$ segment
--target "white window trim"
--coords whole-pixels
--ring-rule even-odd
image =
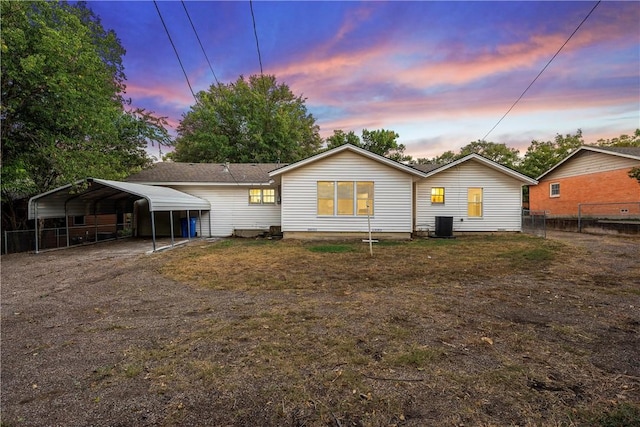
[[[484,218],[484,211],[485,213],[484,205],[485,201],[484,192],[484,187],[468,187],[467,190],[467,218],[472,221],[476,220],[480,220]],[[469,204],[472,202],[469,202],[468,197],[468,191],[473,188],[474,189],[478,189],[480,190],[481,200],[479,203],[480,207],[480,215],[478,216],[473,216],[469,215]]]
[[[560,183],[558,182],[551,182],[549,186],[549,196],[552,198],[556,198],[560,197]],[[556,185],[557,185],[558,190],[557,194],[553,194],[553,186]]]
[[[444,205],[446,200],[446,192],[445,187],[431,187],[430,201],[431,205]],[[433,199],[434,195],[433,193],[433,189],[442,189],[442,202],[434,202]]]
[[[373,184],[373,190],[374,198],[372,199],[373,205],[373,214],[370,216],[373,218],[375,214],[375,181],[365,180],[356,180],[352,181],[348,180],[318,180],[316,183],[316,205],[318,200],[318,195],[317,190],[319,182],[334,182],[334,210],[333,214],[319,214],[316,209],[316,213],[317,217],[326,218],[365,218],[369,215],[358,214],[357,209],[358,198],[357,187],[358,183],[365,182]],[[338,182],[351,182],[353,185],[353,214],[338,214]]]
[[[277,201],[277,191],[273,188],[250,188],[248,191],[248,203],[250,206],[271,205],[275,205]],[[254,190],[259,190],[260,192],[260,201],[259,203],[251,201],[251,191]],[[273,202],[266,202],[264,201],[265,197],[264,192],[266,190],[270,190],[274,192],[273,196],[274,200]]]

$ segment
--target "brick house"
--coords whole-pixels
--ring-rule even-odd
[[[640,147],[608,147],[582,146],[538,178],[539,184],[529,187],[529,201],[531,211],[545,211],[549,217],[577,217],[580,204],[583,214],[590,211],[601,216],[612,217],[640,217],[640,183],[635,179],[629,177],[628,173],[634,167],[640,167]]]

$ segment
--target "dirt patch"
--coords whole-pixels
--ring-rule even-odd
[[[367,259],[367,248],[328,253],[291,242],[247,241],[214,242],[197,241],[168,252],[147,254],[151,242],[118,242],[39,254],[2,256],[2,426],[255,425],[594,425],[615,419],[628,420],[640,415],[640,262],[639,239],[551,232],[547,242],[516,236],[460,239],[377,246],[374,260]]]

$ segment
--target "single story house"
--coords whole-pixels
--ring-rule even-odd
[[[211,207],[203,213],[197,231],[197,236],[229,236],[240,233],[244,230],[268,230],[273,226],[279,226],[281,221],[280,194],[279,188],[269,176],[269,172],[282,166],[282,164],[192,163],[162,162],[127,178],[127,182],[145,185],[168,187],[208,201]],[[137,216],[139,234],[149,235],[150,226],[146,209],[143,204]],[[168,228],[166,224],[157,229],[157,233],[166,235]]]
[[[201,234],[215,236],[229,236],[253,230],[280,229],[286,238],[360,237],[370,229],[377,238],[409,238],[414,232],[435,232],[437,216],[452,218],[452,231],[521,231],[522,186],[537,183],[530,178],[476,154],[472,154],[444,166],[403,164],[352,145],[346,144],[291,164],[157,163],[151,168],[129,177],[127,181],[141,184],[166,186],[206,200],[211,204],[211,210],[203,213]]]
[[[635,167],[640,167],[640,147],[608,147],[582,146],[553,167],[537,178],[539,185],[529,187],[529,201],[531,211],[545,211],[549,217],[576,217],[581,214],[611,217],[640,216],[640,184],[636,179],[629,177],[629,171]]]
[[[133,175],[123,183],[93,179],[86,180],[97,191],[75,194],[68,185],[30,199],[30,218],[58,214],[62,217],[100,212],[120,199],[133,209],[133,219],[137,235],[173,235],[187,217],[197,217],[193,224],[197,236],[227,236],[272,230],[282,231],[284,238],[332,238],[365,237],[370,230],[374,238],[391,238],[408,239],[415,233],[439,233],[439,227],[449,233],[462,232],[521,231],[522,186],[537,184],[535,180],[476,154],[472,154],[444,166],[403,164],[352,145],[345,144],[291,164],[176,163],[170,162],[157,163],[148,169]]]
[[[494,231],[521,231],[522,186],[537,181],[476,154],[472,154],[444,166],[424,165],[406,165],[351,145],[347,144],[272,171],[268,174],[281,188],[282,206],[281,227],[285,237],[309,237],[361,235],[368,231],[369,224],[374,235],[381,237],[409,238],[414,232],[434,232],[438,225],[437,218],[450,218],[451,232]]]

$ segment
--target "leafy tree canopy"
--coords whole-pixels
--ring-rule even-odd
[[[596,143],[596,145],[606,147],[640,147],[640,129],[636,129],[633,135],[622,134],[621,136],[615,138],[609,139],[599,139]]]
[[[551,168],[581,146],[585,145],[582,132],[579,128],[575,134],[558,135],[551,141],[544,141],[532,140],[523,157],[519,156],[518,149],[508,148],[505,144],[481,141],[472,142],[463,147],[457,152],[449,150],[442,154],[431,159],[427,158],[419,158],[417,163],[430,164],[445,164],[463,157],[471,153],[477,153],[529,176],[536,178]],[[623,134],[619,137],[605,140],[601,139],[592,145],[607,147],[640,147],[640,129],[636,129],[632,135]]]
[[[314,117],[307,112],[304,98],[294,95],[286,84],[279,84],[273,75],[254,75],[246,79],[242,76],[232,83],[212,85],[208,91],[202,91],[197,94],[197,103],[184,115],[179,127],[174,152],[169,155],[174,161],[195,162],[293,162],[314,154],[319,150],[322,142]]]
[[[633,135],[624,134],[619,137],[610,139],[600,139],[596,142],[598,146],[609,147],[640,147],[640,129],[636,129]],[[640,167],[635,167],[630,170],[628,174],[630,178],[635,179],[640,183]]]
[[[399,136],[395,131],[382,129],[370,131],[363,128],[361,139],[352,131],[346,133],[342,130],[334,130],[334,134],[326,139],[327,148],[331,149],[347,143],[357,146],[399,162],[410,161],[412,157],[404,154],[406,147],[402,144],[398,144],[397,140]]]
[[[536,178],[565,158],[572,152],[584,144],[584,140],[582,135],[582,131],[579,128],[575,134],[567,134],[565,135],[557,134],[553,141],[543,141],[533,140],[527,150],[520,166],[519,170],[526,175]]]
[[[2,198],[3,204],[12,204],[16,198],[27,197],[88,176],[118,180],[150,163],[145,150],[148,141],[169,142],[163,121],[142,110],[127,109],[124,97],[125,79],[121,58],[125,52],[113,31],[105,31],[98,17],[82,2],[74,4],[40,1],[1,1],[2,28],[0,46],[2,57],[1,66]],[[14,217],[9,226],[17,226]]]
[[[427,158],[418,159],[418,163],[425,164],[443,164],[451,162],[473,153],[478,154],[489,159],[511,168],[516,169],[519,162],[519,150],[509,147],[503,143],[497,143],[480,140],[478,140],[461,147],[457,153],[450,150],[432,159],[425,159]]]

